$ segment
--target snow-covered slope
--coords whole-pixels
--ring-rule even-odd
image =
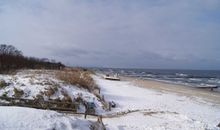
[[[53,111],[39,110],[30,108],[12,107],[0,107],[0,130],[90,130],[90,128],[91,122],[71,116],[67,116]]]
[[[129,82],[104,80],[98,76],[93,76],[95,80],[101,89],[101,93],[104,95],[106,100],[116,102],[117,107],[112,109],[112,112],[108,113],[110,115],[116,115],[111,118],[104,118],[103,120],[109,130],[115,130],[113,129],[119,130],[123,129],[130,130],[157,129],[180,129],[185,130],[216,129],[220,129],[216,127],[220,121],[220,106],[218,105],[205,102],[200,99],[192,99],[189,97],[179,96],[174,94],[168,93],[164,93],[143,88],[138,87],[131,84]]]
[[[94,94],[89,92],[85,89],[78,87],[74,85],[68,84],[56,78],[56,71],[44,70],[22,70],[14,75],[0,75],[0,96],[9,97],[14,97],[26,99],[34,99],[41,95],[45,100],[49,100],[57,99],[62,100],[68,95],[73,102],[79,96],[85,101],[91,101],[95,103],[96,107],[96,113],[98,114],[103,113],[102,104]],[[74,116],[69,116],[52,111],[46,110],[40,110],[31,108],[13,107],[0,106],[0,130],[90,130],[90,125],[94,123],[84,119],[84,116],[77,118]],[[78,110],[80,112],[84,112],[85,109],[83,105],[81,105]],[[1,102],[5,102],[2,99]]]
[[[19,98],[32,99],[38,98],[40,96],[38,95],[43,96],[44,100],[52,99],[57,99],[61,100],[64,99],[64,96],[67,95],[73,100],[80,96],[84,101],[94,102],[96,106],[96,110],[97,114],[99,114],[103,111],[102,106],[102,104],[95,95],[87,91],[86,89],[80,88],[76,86],[68,84],[56,78],[56,71],[44,70],[21,70],[21,71],[14,75],[0,75],[0,80],[1,80],[8,84],[0,88],[0,96],[14,97],[19,96]],[[16,96],[15,89],[22,92],[22,94]],[[78,111],[82,111],[84,110],[80,110]]]

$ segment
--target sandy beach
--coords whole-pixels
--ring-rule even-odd
[[[214,103],[219,104],[220,104],[220,93],[215,91],[212,91],[207,89],[195,88],[187,86],[181,85],[171,84],[163,82],[150,80],[145,80],[137,78],[129,77],[122,76],[121,79],[122,81],[126,81],[130,82],[135,85],[144,88],[151,89],[162,92],[174,93],[181,96],[187,96],[193,98],[200,98],[203,100]]]
[[[113,130],[133,130],[154,129],[163,130],[167,129],[172,130],[180,129],[185,130],[196,130],[200,129],[203,130],[207,129],[214,130],[219,130],[218,125],[220,120],[219,118],[220,113],[219,94],[208,90],[198,90],[194,88],[190,88],[185,86],[168,84],[155,81],[146,80],[135,79],[137,78],[120,77],[122,81],[117,81],[107,80],[103,79],[101,75],[93,77],[101,89],[101,93],[105,96],[105,101],[114,101],[117,107],[112,109],[112,111],[108,114],[113,115],[113,117],[109,118],[104,118],[103,121],[107,128]],[[118,116],[114,116],[115,114]]]

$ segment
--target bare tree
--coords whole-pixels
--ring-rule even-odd
[[[3,44],[1,45],[0,46],[0,54],[3,55],[7,55],[18,56],[22,56],[22,52],[15,48],[14,46],[10,45]]]

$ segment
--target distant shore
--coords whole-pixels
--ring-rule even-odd
[[[158,81],[148,80],[138,79],[140,78],[128,77],[123,76],[122,75],[121,80],[126,81],[128,81],[135,85],[139,87],[148,88],[146,89],[151,89],[162,92],[169,92],[174,93],[178,95],[192,97],[200,98],[204,100],[212,103],[216,103],[220,105],[220,93],[218,92],[208,90],[197,88],[190,87],[182,85],[178,85],[174,84],[166,83]]]

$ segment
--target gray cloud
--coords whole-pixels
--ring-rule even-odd
[[[57,48],[54,50],[52,50],[52,54],[56,56],[63,57],[72,57],[79,58],[84,56],[89,55],[92,53],[81,49],[71,48],[61,49]]]
[[[0,1],[0,43],[10,43],[21,49],[27,55],[32,56],[53,58],[61,61],[69,65],[92,66],[127,67],[162,68],[180,68],[203,69],[220,69],[220,46],[219,42],[220,26],[220,1],[218,0],[165,0],[142,0],[138,1],[128,0],[95,1],[67,0],[63,1],[57,0],[50,0],[46,1],[40,0],[35,1],[21,0],[16,1]]]

